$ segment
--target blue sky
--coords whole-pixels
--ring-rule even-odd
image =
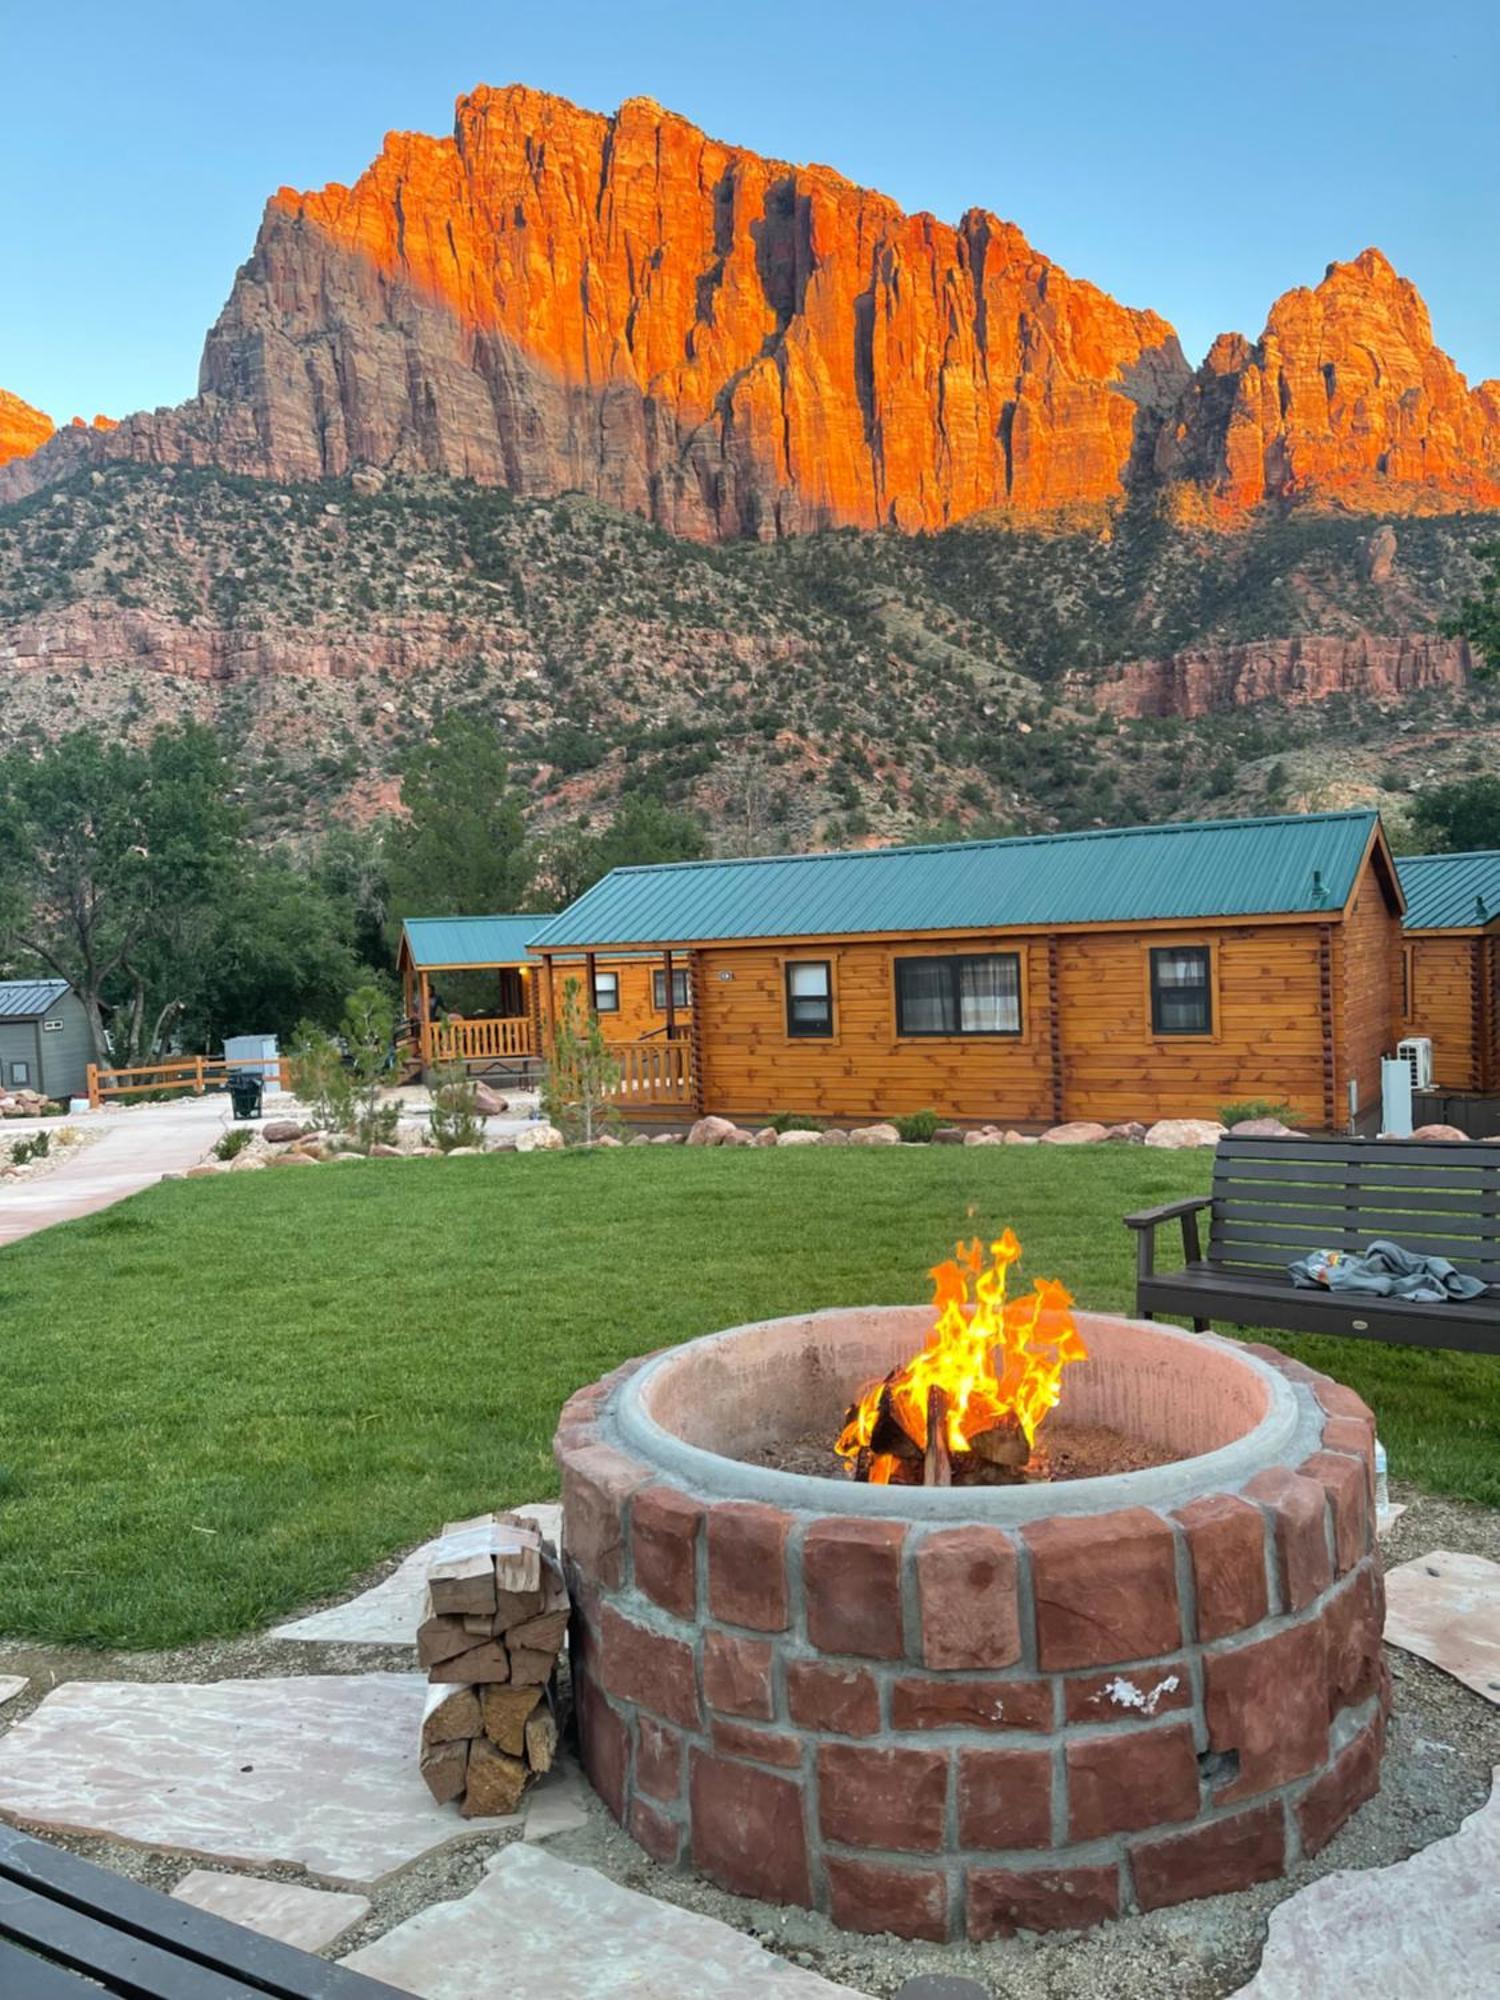
[[[267,0],[227,14],[186,4],[0,1],[0,68],[7,78],[0,158],[0,382],[59,418],[172,403],[193,392],[202,338],[251,246],[264,199],[276,188],[354,179],[391,127],[448,131],[454,96],[478,82],[524,81],[600,110],[649,94],[725,138],[792,161],[815,159],[950,220],[977,204],[1019,223],[1039,249],[1133,305],[1154,307],[1177,326],[1192,361],[1226,327],[1257,334],[1273,296],[1376,242],[1427,296],[1438,337],[1474,381],[1500,370],[1500,8],[1483,0],[1265,0],[1248,11],[1161,0],[1134,7],[1063,0],[973,4],[743,0],[734,7],[595,0],[523,7],[444,0]]]

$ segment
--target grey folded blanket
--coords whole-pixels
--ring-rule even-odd
[[[1483,1281],[1457,1269],[1447,1258],[1410,1252],[1395,1242],[1373,1241],[1364,1253],[1317,1250],[1287,1266],[1294,1284],[1304,1287],[1399,1298],[1416,1302],[1431,1303],[1478,1298],[1490,1289]]]

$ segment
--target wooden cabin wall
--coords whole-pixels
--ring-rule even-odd
[[[1434,1082],[1440,1089],[1473,1090],[1484,1088],[1482,1034],[1483,971],[1480,958],[1485,941],[1467,936],[1415,936],[1407,940],[1411,955],[1410,1018],[1403,1025],[1403,1033],[1430,1037],[1433,1043]]]
[[[619,975],[619,1011],[598,1016],[605,1038],[612,1042],[633,1042],[649,1037],[665,1038],[666,1014],[653,1005],[653,973],[662,969],[662,961],[613,960],[600,953],[597,962],[597,971],[616,971]],[[571,962],[557,964],[553,977],[559,1008],[568,977],[577,977],[581,989],[585,982],[584,965]],[[691,1009],[677,1008],[678,1025],[685,1029],[691,1019]],[[686,969],[687,953],[674,954],[675,969]]]
[[[1254,1099],[1288,1102],[1306,1123],[1317,1128],[1325,1122],[1321,970],[1317,924],[1294,924],[1065,935],[1060,939],[1060,990],[1066,1117],[1110,1123],[1168,1117],[1217,1118],[1222,1105]],[[1154,1036],[1151,1031],[1148,951],[1152,946],[1208,944],[1216,959],[1214,1031],[1210,1037]]]
[[[855,1121],[931,1108],[945,1117],[1053,1122],[1046,940],[1024,945],[985,936],[958,944],[914,941],[902,951],[921,955],[990,949],[1023,950],[1023,1034],[1018,1038],[896,1038],[892,960],[898,954],[886,945],[705,948],[701,954],[700,1004],[705,1103],[710,1110],[746,1119],[783,1111]],[[834,967],[835,1039],[787,1037],[783,962],[797,957],[828,959]]]
[[[1057,936],[1057,1052],[1054,1058],[1048,939],[976,936],[963,940],[764,947],[705,947],[700,990],[704,1101],[709,1110],[749,1121],[781,1110],[852,1121],[924,1109],[958,1120],[1048,1124],[1060,1117],[1114,1122],[1174,1116],[1214,1117],[1225,1103],[1252,1098],[1284,1099],[1314,1128],[1325,1121],[1325,1012],[1318,924],[1290,924],[1194,930],[1064,933]],[[1018,949],[1023,956],[1023,1034],[1018,1038],[898,1038],[895,1033],[894,956]],[[1216,1003],[1214,1029],[1209,1037],[1158,1037],[1151,1034],[1148,951],[1152,945],[1206,943],[1214,950]],[[786,1036],[783,962],[789,957],[828,958],[834,966],[835,1039]]]
[[[1481,946],[1481,978],[1485,1001],[1485,1043],[1480,1088],[1487,1092],[1500,1092],[1500,936],[1492,935],[1483,940]]]
[[[1356,895],[1345,921],[1334,928],[1334,971],[1337,1041],[1335,1122],[1342,1127],[1347,1115],[1349,1082],[1356,1082],[1361,1116],[1378,1113],[1381,1101],[1381,1057],[1394,1053],[1400,1031],[1401,951],[1401,920],[1389,901],[1372,864],[1365,865]]]

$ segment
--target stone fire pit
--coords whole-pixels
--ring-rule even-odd
[[[1373,1417],[1352,1392],[1268,1350],[1123,1319],[1077,1315],[1090,1358],[1067,1373],[1065,1413],[1174,1451],[1173,1463],[1065,1483],[975,1488],[860,1485],[743,1462],[813,1423],[835,1433],[853,1392],[920,1346],[932,1322],[928,1307],[830,1311],[735,1328],[628,1366],[570,1399],[557,1432],[575,1624],[574,1669],[585,1769],[609,1809],[653,1858],[687,1863],[734,1893],[824,1910],[841,1927],[939,1940],[1086,1925],[1270,1879],[1322,1845],[1378,1786],[1387,1691],[1379,1650],[1384,1600],[1373,1539]]]

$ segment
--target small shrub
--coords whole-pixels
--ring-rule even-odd
[[[461,1065],[454,1065],[437,1072],[432,1088],[429,1120],[432,1142],[445,1153],[464,1147],[477,1147],[482,1143],[484,1127],[476,1109],[475,1086]]]
[[[299,1029],[288,1055],[292,1086],[298,1100],[307,1108],[314,1125],[323,1130],[341,1130],[351,1124],[354,1114],[354,1087],[338,1043],[323,1030],[305,1022]]]
[[[896,1117],[892,1121],[904,1143],[919,1144],[930,1143],[940,1123],[939,1115],[930,1109],[923,1109],[911,1114]]]
[[[1253,1099],[1221,1105],[1218,1110],[1219,1121],[1226,1126],[1253,1119],[1276,1119],[1290,1127],[1301,1123],[1301,1115],[1287,1101],[1273,1101],[1265,1099]]]
[[[46,1157],[50,1151],[50,1135],[44,1131],[30,1137],[17,1140],[12,1148],[11,1157],[14,1165],[26,1165],[37,1159]]]
[[[221,1161],[231,1161],[250,1143],[255,1135],[251,1128],[242,1126],[224,1131],[213,1148],[214,1156]]]
[[[598,1018],[583,1002],[581,982],[571,976],[565,983],[560,1010],[553,1032],[541,1102],[543,1113],[571,1144],[591,1144],[620,1121],[609,1096],[619,1080],[620,1068],[603,1035]]]
[[[821,1131],[825,1129],[824,1121],[807,1115],[789,1112],[777,1112],[766,1121],[770,1128],[779,1134],[790,1131]]]

